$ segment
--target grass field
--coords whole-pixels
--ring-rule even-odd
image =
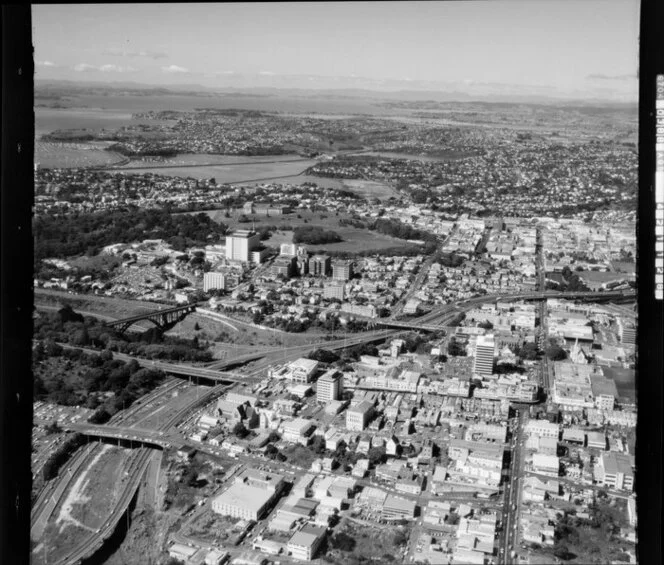
[[[133,161],[124,168],[138,167],[147,168],[153,167],[157,168],[173,166],[196,166],[209,165],[216,166],[245,165],[248,167],[262,163],[281,163],[298,161],[303,162],[309,162],[296,154],[282,155],[275,155],[253,156],[209,154],[202,153],[198,154],[181,154],[174,157],[163,159],[147,159],[139,161]]]
[[[255,215],[249,217],[253,222],[238,222],[242,214],[234,213],[227,218],[224,211],[216,210],[206,212],[213,220],[221,222],[227,225],[232,229],[249,229],[253,224],[257,227],[264,226],[318,226],[326,230],[333,230],[343,238],[342,242],[326,244],[306,245],[312,251],[319,250],[325,252],[335,251],[354,252],[369,250],[379,251],[393,247],[407,247],[411,245],[405,241],[365,229],[359,229],[352,226],[346,226],[340,225],[340,220],[349,217],[343,213],[338,215],[316,212],[299,211],[295,214],[268,217]],[[264,241],[265,245],[278,248],[282,243],[291,243],[293,232],[289,230],[279,230],[274,232],[268,240]]]
[[[116,153],[104,150],[104,143],[65,143],[36,141],[35,146],[35,163],[39,163],[42,168],[72,168],[111,165],[122,162],[124,157]]]
[[[147,173],[148,172],[177,177],[189,177],[199,179],[205,179],[214,178],[218,184],[231,183],[248,183],[277,178],[298,175],[317,161],[311,160],[305,160],[293,161],[293,156],[290,156],[290,160],[279,160],[269,157],[242,157],[244,163],[251,159],[256,159],[253,164],[235,164],[229,163],[209,166],[181,167],[152,167],[136,168],[135,164],[131,164],[130,168],[125,167],[116,169],[118,171],[133,174]],[[181,156],[176,159],[181,159],[185,156]],[[271,160],[275,162],[266,162]]]

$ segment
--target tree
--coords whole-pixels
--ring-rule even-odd
[[[554,361],[558,361],[563,360],[567,358],[567,354],[564,349],[557,345],[553,344],[546,348],[546,354],[549,359]]]
[[[460,516],[456,513],[455,514],[454,512],[449,514],[447,520],[447,524],[452,525],[456,525],[458,524],[460,520]]]
[[[62,431],[62,428],[58,425],[57,421],[54,421],[49,424],[45,426],[45,431],[47,435],[58,433]]]
[[[311,450],[318,454],[323,454],[326,450],[326,444],[325,440],[323,436],[315,436],[310,447]]]
[[[344,532],[340,532],[330,537],[330,546],[334,549],[338,549],[342,551],[349,552],[353,551],[356,545],[356,541],[351,536]]]
[[[386,451],[385,447],[381,446],[382,447],[374,447],[370,449],[367,456],[371,464],[376,465],[385,462],[386,458]]]
[[[72,340],[72,345],[83,346],[90,344],[90,337],[87,328],[83,327],[83,328],[79,330],[73,335]]]
[[[71,305],[67,304],[61,308],[58,312],[60,319],[63,324],[69,322],[84,322],[84,317],[80,314],[74,311]]]
[[[397,531],[394,535],[392,541],[394,545],[398,546],[402,546],[406,544],[408,540],[408,538],[404,531]]]
[[[103,424],[107,422],[111,417],[111,415],[105,408],[101,407],[96,410],[88,419],[89,422],[93,424]]]
[[[339,360],[339,356],[335,353],[328,350],[322,349],[318,349],[309,355],[309,359],[315,360],[324,363],[331,363],[335,362]]]
[[[554,550],[554,555],[560,559],[564,560],[568,560],[570,554],[569,549],[567,545],[563,543],[559,543],[561,544],[557,544]]]
[[[233,427],[233,431],[234,435],[240,439],[242,439],[246,437],[250,433],[245,426],[243,422],[239,422]]]
[[[452,339],[448,344],[448,354],[452,356],[466,356],[467,354],[465,348],[462,344],[454,339]]]

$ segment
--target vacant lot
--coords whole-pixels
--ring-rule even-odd
[[[71,512],[71,516],[85,525],[94,529],[99,528],[107,518],[110,507],[114,508],[123,488],[123,470],[128,463],[131,455],[136,455],[136,453],[124,448],[105,446],[104,453],[89,467],[81,486],[80,493],[81,503],[73,505]]]
[[[603,367],[603,371],[605,376],[613,379],[621,398],[623,398],[632,403],[636,402],[636,395],[635,372],[633,369],[626,369],[614,367]]]
[[[335,563],[342,564],[353,564],[375,560],[384,563],[394,562],[398,563],[402,562],[401,553],[401,542],[405,543],[408,538],[408,530],[403,527],[391,527],[383,525],[370,526],[361,524],[348,520],[344,520],[335,531],[334,535],[328,541],[329,555],[335,559]]]
[[[236,535],[240,531],[232,532],[233,528],[240,520],[236,518],[225,517],[210,510],[203,513],[190,524],[182,530],[182,534],[188,537],[192,537],[211,544],[223,544]]]

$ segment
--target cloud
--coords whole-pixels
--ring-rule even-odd
[[[264,76],[273,76],[277,73],[275,73],[271,71],[267,71],[263,70],[265,71],[261,71],[257,74]]]
[[[50,61],[46,60],[44,61],[36,61],[35,65],[39,67],[57,67],[57,65]]]
[[[609,80],[622,81],[629,80],[637,78],[635,74],[608,75],[602,74],[589,74],[586,78],[590,80]]]
[[[85,72],[94,71],[98,70],[98,67],[85,63],[79,63],[73,67],[73,70],[77,72]]]
[[[104,54],[123,57],[140,57],[154,59],[159,59],[168,58],[168,56],[165,52],[144,50],[135,51],[127,50],[119,48],[109,48],[104,51]]]
[[[124,73],[135,72],[138,70],[130,66],[122,66],[111,64],[106,64],[99,66],[89,64],[85,63],[79,63],[73,67],[73,70],[77,72],[105,72]]]
[[[116,72],[120,73],[135,72],[138,70],[130,66],[125,67],[112,64],[107,64],[100,66],[98,70],[102,72]]]
[[[190,73],[189,69],[175,65],[170,65],[166,67],[161,67],[161,70],[166,73],[175,73],[186,74]]]

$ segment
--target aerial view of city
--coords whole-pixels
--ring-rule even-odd
[[[421,2],[35,5],[32,9],[35,70],[34,259],[31,563],[35,565],[274,565],[469,564],[488,565],[637,563],[636,436],[638,116],[638,1],[505,2]]]

